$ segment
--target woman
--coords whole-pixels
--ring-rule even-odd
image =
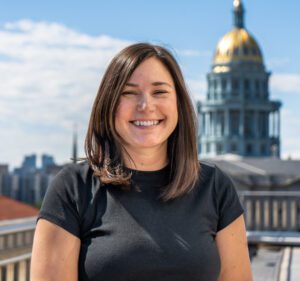
[[[178,65],[172,55],[164,48],[140,42],[125,48],[112,60],[102,80],[91,114],[85,145],[87,161],[83,163],[68,165],[55,177],[47,191],[38,219],[32,252],[31,281],[65,280],[96,281],[145,281],[149,280],[164,281],[252,281],[242,208],[230,179],[215,166],[197,160],[196,129],[196,117]]]

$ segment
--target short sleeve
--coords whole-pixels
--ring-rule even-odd
[[[215,186],[217,202],[218,215],[219,219],[218,221],[217,232],[224,228],[232,222],[241,215],[244,211],[240,201],[235,187],[230,177],[222,171],[216,166],[215,182]]]
[[[54,178],[50,183],[47,190],[44,198],[42,204],[39,214],[38,213],[37,221],[41,218],[49,221],[61,227],[67,231],[80,238],[80,221],[78,209],[78,192],[76,192],[76,182],[73,181],[76,180],[76,176],[73,175],[72,171],[68,168],[63,168]]]

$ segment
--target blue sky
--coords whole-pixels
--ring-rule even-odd
[[[181,65],[194,100],[203,99],[206,91],[206,73],[209,71],[215,46],[221,37],[232,28],[232,0],[221,0],[200,1],[196,0],[178,1],[174,0],[130,1],[113,0],[101,1],[14,1],[0,1],[0,144],[0,163],[8,163],[12,166],[19,166],[24,155],[34,153],[40,154],[44,152],[53,154],[59,164],[68,161],[71,151],[73,122],[78,123],[79,133],[79,152],[83,156],[83,142],[91,106],[104,70],[108,62],[115,53],[128,44],[138,41],[147,41],[162,44],[172,49]],[[283,102],[282,113],[282,157],[300,158],[299,131],[300,119],[300,54],[299,50],[300,40],[299,32],[300,20],[298,13],[300,9],[300,2],[296,0],[290,1],[248,1],[243,1],[246,10],[245,21],[246,27],[257,40],[263,52],[266,68],[271,71],[270,91],[272,99],[279,99]]]

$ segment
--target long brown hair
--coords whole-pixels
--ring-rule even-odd
[[[193,189],[198,179],[200,166],[198,160],[196,130],[197,118],[190,98],[179,66],[175,59],[169,51],[163,47],[146,43],[138,43],[129,46],[124,49],[115,56],[110,63],[103,77],[96,97],[92,109],[85,141],[85,151],[89,165],[92,167],[95,176],[99,177],[103,184],[107,184],[120,185],[129,187],[131,176],[124,167],[124,161],[122,155],[122,145],[121,140],[115,128],[115,115],[117,108],[120,95],[126,83],[136,68],[147,58],[154,57],[158,59],[169,71],[174,81],[177,96],[178,118],[178,123],[174,131],[168,139],[168,147],[167,152],[170,165],[170,182],[162,191],[160,196],[164,202],[183,195]]]

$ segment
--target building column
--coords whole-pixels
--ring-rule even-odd
[[[272,128],[273,132],[273,137],[276,137],[276,123],[275,116],[276,118],[275,113],[276,112],[272,112],[272,116],[273,118],[272,117],[273,121],[272,119],[273,123],[272,121],[273,130]]]
[[[208,133],[208,124],[207,120],[208,120],[207,116],[207,112],[204,112],[203,115],[205,125],[204,126],[204,135],[206,136],[208,135],[207,131]]]
[[[217,121],[216,111],[212,111],[212,130],[213,128],[212,132],[212,136],[215,137],[216,135],[217,129],[217,125],[216,121]]]
[[[242,108],[240,111],[239,129],[239,133],[240,137],[243,137],[244,135],[244,111]]]
[[[273,115],[271,111],[269,114],[269,136],[272,137],[273,135]]]
[[[211,113],[207,112],[207,136],[211,135],[210,134],[210,125],[211,127],[210,120],[210,114]]]
[[[205,113],[201,113],[201,118],[200,127],[201,125],[200,132],[200,137],[205,135]]]
[[[254,111],[254,120],[253,124],[254,134],[255,139],[258,139],[259,138],[258,123],[259,122],[258,117],[258,111]]]
[[[224,114],[225,112],[224,117],[225,117],[224,128],[225,137],[228,137],[229,135],[229,109],[225,109]]]
[[[213,135],[212,134],[213,128],[212,116],[212,112],[210,110],[209,115],[209,136]]]
[[[223,138],[225,131],[225,113],[226,112],[222,111],[221,112],[220,118],[221,118],[220,123],[221,125],[220,124],[221,128],[221,135]]]

